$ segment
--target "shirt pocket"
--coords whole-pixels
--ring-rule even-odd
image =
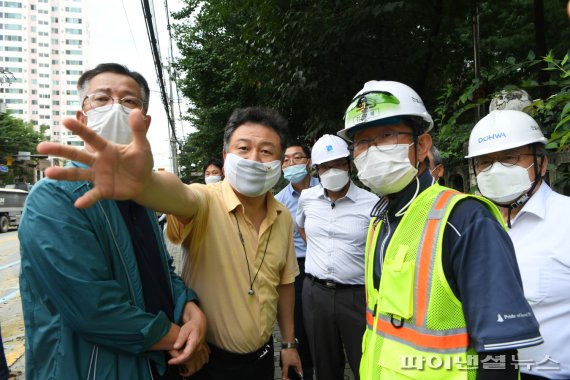
[[[535,305],[544,301],[548,296],[550,292],[551,284],[552,269],[550,266],[540,265],[536,265],[532,266],[528,265],[523,269],[521,269],[521,275],[525,297],[530,305]]]

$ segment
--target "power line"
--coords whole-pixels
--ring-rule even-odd
[[[137,55],[139,62],[142,62],[137,46],[129,19],[127,11],[125,7],[124,0],[122,0],[122,4],[125,15],[130,32]]]
[[[159,48],[155,26],[153,23],[153,14],[148,0],[141,0],[146,27],[149,40],[160,91],[161,95],[161,99],[166,112],[166,114],[171,131],[173,140],[177,143],[179,147],[182,147],[176,136],[176,132],[173,118],[172,117],[166,91],[165,83],[163,75],[163,67],[161,61]]]

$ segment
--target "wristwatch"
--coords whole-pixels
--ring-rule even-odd
[[[282,342],[281,345],[281,349],[285,349],[296,348],[298,347],[299,342],[297,338],[295,338],[293,342]]]

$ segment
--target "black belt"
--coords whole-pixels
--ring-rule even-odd
[[[236,353],[228,351],[213,345],[209,344],[211,351],[212,358],[214,358],[220,362],[225,362],[231,364],[242,364],[245,362],[255,362],[267,356],[273,356],[273,337],[271,336],[268,342],[255,351],[248,353]]]
[[[320,279],[312,275],[307,273],[306,276],[313,282],[315,282],[324,286],[331,289],[339,289],[348,288],[361,287],[365,285],[359,284],[343,284],[335,282],[331,280],[326,280]]]

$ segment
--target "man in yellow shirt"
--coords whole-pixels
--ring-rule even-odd
[[[281,163],[287,140],[287,121],[276,112],[267,108],[252,107],[237,110],[231,115],[224,132],[225,181],[208,186],[199,184],[186,186],[175,176],[167,172],[152,172],[152,155],[148,141],[142,132],[142,115],[134,111],[129,118],[134,142],[127,146],[113,144],[94,134],[80,123],[70,120],[64,121],[64,125],[97,149],[97,153],[82,152],[57,144],[42,144],[37,148],[46,153],[69,157],[88,164],[90,168],[82,170],[69,170],[53,167],[45,173],[54,178],[73,180],[90,179],[95,187],[76,202],[76,207],[88,207],[101,198],[132,199],[145,206],[174,215],[185,226],[179,239],[187,242],[189,268],[184,274],[186,281],[194,286],[201,299],[201,306],[208,319],[207,340],[211,348],[210,362],[191,379],[273,379],[274,361],[271,332],[277,318],[283,339],[282,355],[284,380],[288,375],[288,371],[302,372],[293,326],[294,292],[293,283],[298,270],[292,237],[293,225],[289,211],[273,198],[270,191],[281,175]]]

